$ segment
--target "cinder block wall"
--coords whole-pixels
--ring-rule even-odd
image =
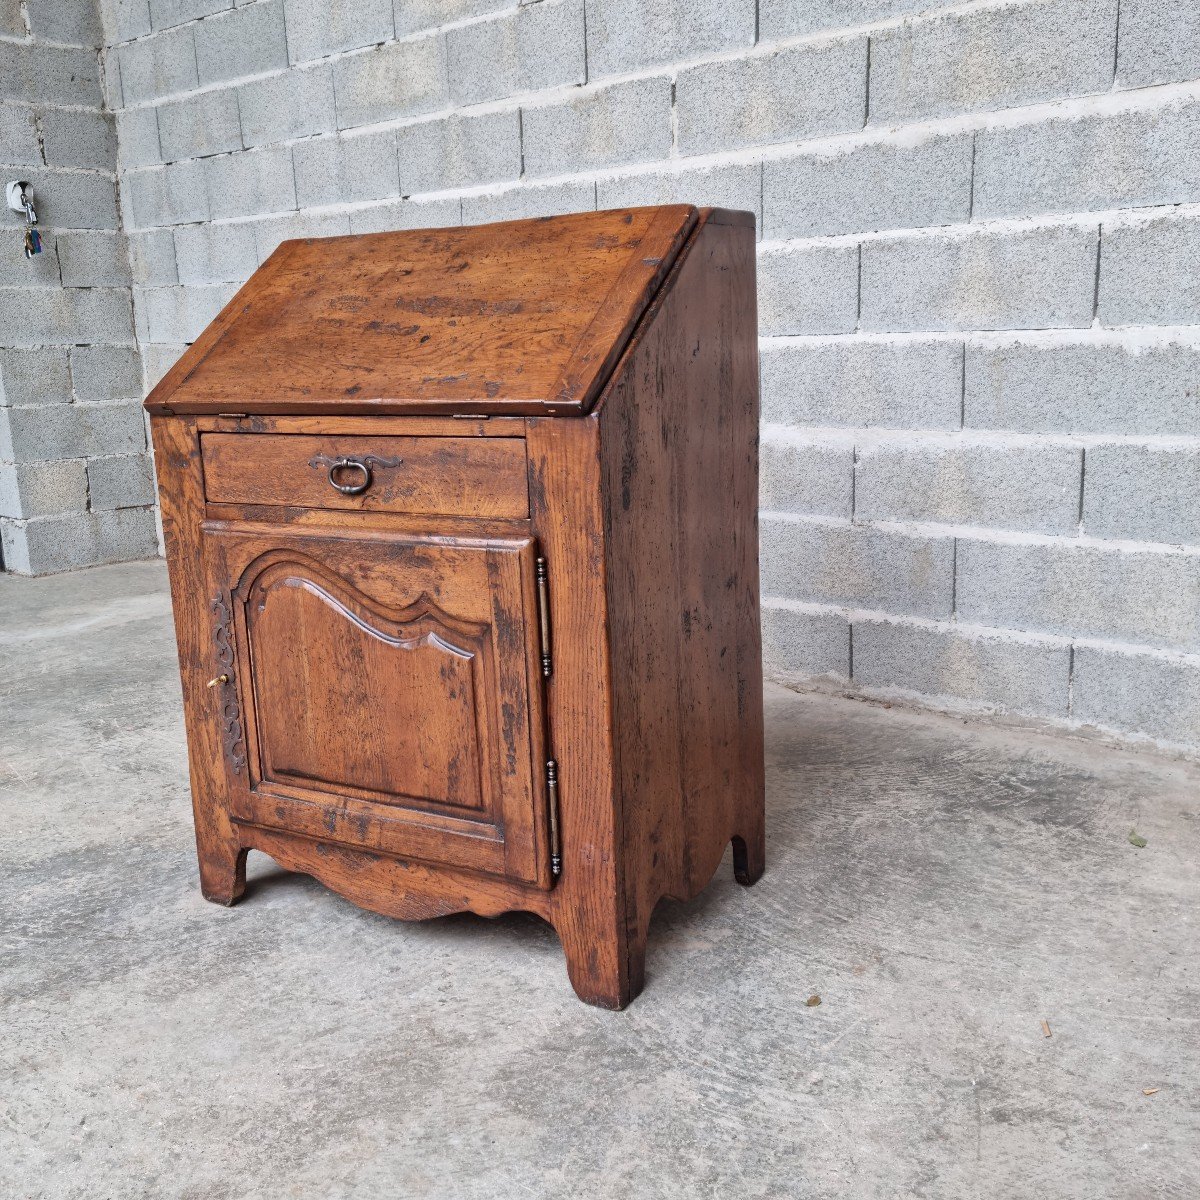
[[[0,221],[0,547],[7,570],[39,574],[87,564],[153,555],[157,548],[151,470],[140,403],[142,372],[134,335],[128,255],[119,226],[116,186],[116,142],[111,114],[103,111],[101,64],[102,27],[92,0],[0,0],[0,180],[29,179],[44,232],[45,252],[31,260],[23,258],[22,218],[4,208]]]
[[[129,239],[138,339],[152,383],[283,237],[445,224],[680,199],[752,209],[759,217],[764,420],[762,546],[768,674],[787,682],[1106,729],[1200,750],[1200,5],[1191,0],[916,1],[912,0],[250,0],[104,0],[107,81],[119,139],[121,211]]]

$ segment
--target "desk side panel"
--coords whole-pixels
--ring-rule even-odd
[[[741,882],[753,882],[762,871],[764,815],[763,717],[758,585],[758,361],[753,226],[704,222],[684,252],[621,364],[600,405],[615,723],[629,936],[644,938],[653,908],[662,895],[688,899],[704,888],[733,838],[736,872]]]

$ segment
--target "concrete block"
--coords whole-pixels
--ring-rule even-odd
[[[763,516],[760,527],[760,568],[763,594],[791,600],[883,609],[893,613],[938,618],[950,616],[953,594],[954,538],[908,536],[867,527]]]
[[[473,116],[453,116],[400,127],[396,135],[401,190],[406,195],[517,179],[521,173],[521,134],[518,114],[513,111]]]
[[[152,107],[123,110],[115,115],[115,131],[120,167],[126,169],[159,164],[162,160],[158,132],[157,111]]]
[[[354,234],[382,232],[407,229],[451,227],[461,225],[461,202],[456,198],[431,200],[403,199],[365,209],[350,212],[350,229]]]
[[[116,169],[116,136],[112,115],[84,108],[45,108],[41,114],[42,136],[47,162],[53,167],[81,167],[112,172]]]
[[[142,372],[138,350],[132,347],[94,346],[75,346],[70,351],[72,380],[75,395],[78,401],[99,401],[140,399],[142,394]]]
[[[208,193],[205,180],[205,164],[197,159],[168,165],[161,168],[141,170],[127,175],[134,220],[139,227],[155,227],[206,220],[210,217]]]
[[[1194,150],[1200,142],[1200,101],[1174,101],[1160,105],[1107,113],[1046,119],[1014,126],[983,129],[976,136],[974,218],[1147,206],[1193,201],[1200,193],[1200,157]]]
[[[158,557],[158,544],[154,508],[141,508],[42,518],[25,522],[5,523],[2,530],[4,560],[7,568],[19,574],[42,575],[105,563]]]
[[[788,427],[767,425],[760,446],[760,508],[767,511],[820,515],[850,519],[854,503],[854,447],[850,440],[815,440],[803,431]]]
[[[877,340],[862,336],[779,344],[765,343],[761,349],[762,418],[767,421],[824,426],[885,427],[923,429],[950,429],[959,428],[962,385],[962,346],[951,341]]]
[[[134,287],[132,294],[134,323],[136,340],[139,345],[144,345],[148,343],[150,337],[146,297],[146,290]]]
[[[866,118],[867,78],[867,38],[858,37],[821,44],[796,46],[766,54],[756,54],[683,68],[678,72],[676,89],[677,139],[681,154],[699,154],[861,130]]]
[[[597,206],[600,210],[635,206],[681,203],[730,208],[755,213],[757,226],[761,231],[761,163],[728,163],[714,166],[696,167],[683,166],[679,169],[657,169],[634,175],[623,175],[597,182]]]
[[[112,114],[83,109],[68,109],[46,108],[41,112],[41,128],[47,164],[52,165],[108,171],[116,171],[117,145]]]
[[[1061,542],[1024,544],[962,538],[958,543],[957,611],[963,619],[1017,630],[1140,642],[1145,645],[1192,651],[1200,649],[1200,556],[1171,552],[1110,550]]]
[[[151,32],[152,26],[149,7],[149,0],[99,0],[99,5],[106,45],[110,46],[139,37]]]
[[[1200,340],[1190,338],[1150,341],[1140,334],[1101,331],[1026,340],[1001,338],[968,345],[965,378],[965,422],[968,427],[1039,433],[1112,433],[1171,436],[1200,434]]]
[[[4,299],[9,306],[5,316],[4,338],[12,347],[66,345],[97,342],[129,345],[133,340],[133,323],[130,294],[128,288],[37,289],[12,290]]]
[[[104,65],[101,75],[102,104],[105,110],[114,112],[122,107],[124,103],[120,75],[120,65],[118,56],[113,50],[107,49],[99,53]]]
[[[567,102],[522,110],[525,171],[530,176],[559,174],[566,170],[578,171],[665,158],[671,145],[671,83],[667,76],[628,81],[597,90],[589,90]]]
[[[58,43],[96,48],[103,44],[103,33],[98,8],[94,2],[72,2],[65,3],[61,0],[23,0],[26,16],[31,34],[35,40],[42,39]]]
[[[858,317],[859,247],[851,246],[762,250],[758,258],[759,329],[761,335],[812,334],[829,334],[855,331]]]
[[[1200,663],[1194,660],[1120,649],[1078,645],[1075,650],[1072,715],[1081,722],[1107,730],[1143,735],[1180,747],[1195,749],[1200,743]]]
[[[149,0],[152,26],[156,30],[171,27],[202,18],[232,8],[235,0]]]
[[[95,455],[136,453],[145,450],[145,433],[140,403],[57,404],[35,407],[11,407],[0,409],[0,460],[23,463],[47,460],[88,457]]]
[[[629,72],[651,65],[701,57],[707,54],[754,45],[755,37],[755,3],[751,0],[587,0],[587,27],[590,78]]]
[[[142,348],[141,358],[144,372],[143,390],[146,394],[159,382],[188,348],[185,344],[162,344],[146,343]]]
[[[145,289],[138,294],[145,307],[148,341],[166,343],[193,342],[205,328],[218,314],[230,297],[229,284]]]
[[[1131,88],[1195,79],[1200,76],[1200,7],[1191,0],[1121,0],[1120,35],[1117,58],[1117,86]]]
[[[183,26],[120,46],[116,52],[121,78],[123,100],[126,106],[159,99],[167,95],[190,90],[198,85],[192,26]]]
[[[98,173],[69,170],[65,172],[49,172],[28,171],[36,193],[40,197],[37,209],[41,224],[55,228],[113,230],[118,228],[120,219],[114,178]]]
[[[596,210],[596,186],[593,182],[569,181],[564,183],[545,185],[522,185],[489,195],[462,197],[462,224],[470,225]]]
[[[350,232],[349,217],[345,214],[322,214],[295,213],[254,222],[254,230],[260,263],[265,261],[283,241],[299,238],[343,236]]]
[[[204,85],[278,69],[288,65],[288,50],[284,24],[283,0],[260,0],[254,4],[222,13],[200,23],[194,30],[199,81]]]
[[[445,37],[451,101],[457,106],[480,103],[513,95],[584,82],[586,78],[584,0],[546,0],[519,8],[496,19],[449,29]]]
[[[766,238],[803,237],[949,224],[968,221],[971,209],[971,134],[928,137],[917,142],[873,142],[832,151],[766,160],[763,165],[763,225]]]
[[[82,511],[87,507],[88,492],[87,477],[83,459],[13,465],[0,464],[0,517],[22,519]]]
[[[394,0],[396,36],[402,37],[424,31],[440,25],[485,15],[513,7],[513,0]]]
[[[386,130],[366,134],[319,138],[297,143],[292,149],[298,207],[398,197],[400,193],[395,130]]]
[[[18,42],[0,41],[0,98],[36,104],[60,104],[99,107],[103,101],[97,56],[94,50]]]
[[[850,672],[850,625],[846,618],[837,613],[805,610],[786,606],[768,598],[762,604],[761,619],[764,676],[775,682],[793,684],[821,676],[847,680]]]
[[[242,284],[259,265],[259,260],[253,223],[247,221],[178,227],[174,235],[178,282],[185,285],[235,282]]]
[[[853,683],[865,688],[896,689],[930,698],[965,701],[991,709],[1038,716],[1065,717],[1067,713],[1071,650],[1064,644],[1034,639],[999,636],[958,629],[917,626],[891,621],[855,620],[853,627]]]
[[[66,348],[12,349],[0,348],[0,406],[32,406],[70,402],[73,395]]]
[[[1035,0],[1031,3],[969,9],[885,29],[871,35],[871,122],[893,124],[960,113],[999,109],[1110,89],[1115,49],[1117,0]]]
[[[440,35],[407,42],[392,43],[335,60],[334,77],[337,99],[337,128],[345,128],[427,113],[445,107],[448,97],[444,42]]]
[[[62,283],[66,287],[111,287],[131,284],[129,255],[125,237],[118,233],[95,231],[68,231],[57,235],[56,244]]]
[[[22,10],[22,0],[0,0],[0,33],[13,38],[26,38],[27,30]]]
[[[43,253],[27,260],[22,251],[21,230],[15,223],[10,226],[6,222],[0,225],[0,245],[6,245],[9,253],[0,253],[0,288],[56,288],[61,286],[58,255],[54,237],[47,230],[42,230],[43,244]],[[4,338],[4,318],[0,316],[0,339]],[[0,295],[0,304],[4,303],[4,298]]]
[[[972,441],[957,437],[943,441],[880,441],[859,445],[855,490],[855,515],[866,522],[903,520],[960,524],[1045,533],[1072,533],[1077,529],[1082,466],[1081,450],[1073,447]]]
[[[114,221],[113,228],[120,224],[124,229],[134,225],[133,211],[134,209],[133,192],[131,181],[134,173],[123,164],[116,168],[117,174],[115,182],[119,206],[118,211],[120,215],[119,221]]]
[[[930,0],[759,0],[759,40],[763,42],[871,23],[926,11],[933,6]]]
[[[394,37],[394,26],[392,0],[285,0],[285,17],[289,59],[293,64],[321,58],[334,53],[388,41]]]
[[[1088,327],[1093,321],[1098,227],[1065,226],[1015,231],[904,235],[862,243],[861,322],[863,329],[882,331]]]
[[[129,253],[132,283],[145,286],[165,286],[178,282],[173,236],[170,228],[131,233],[127,238]]]
[[[34,108],[10,103],[0,103],[0,162],[13,166],[42,165],[43,160],[39,144]]]
[[[155,503],[155,487],[152,463],[148,454],[97,457],[88,460],[87,469],[90,508],[94,511],[147,506]]]
[[[236,90],[227,89],[219,91],[200,92],[184,99],[159,105],[157,113],[161,158],[167,162],[202,157],[243,148]]]
[[[67,228],[84,229],[117,229],[118,213],[115,183],[111,177],[94,172],[62,169],[29,167],[20,172],[21,177],[30,181],[43,231]],[[3,220],[7,223],[8,211],[5,207]]]
[[[1164,324],[1200,324],[1200,218],[1171,216],[1149,221],[1104,225],[1099,284],[1099,318],[1104,325]]]
[[[1097,536],[1200,546],[1200,442],[1191,448],[1163,448],[1125,444],[1088,446],[1083,511],[1083,532]]]
[[[204,164],[213,220],[288,211],[297,208],[297,202],[292,157],[293,149],[289,147],[277,147],[210,158]]]
[[[332,73],[328,64],[302,70],[298,69],[241,85],[238,94],[244,144],[248,147],[259,146],[282,140],[331,131],[336,127]]]

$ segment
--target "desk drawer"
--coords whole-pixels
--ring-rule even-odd
[[[208,502],[380,512],[522,518],[529,516],[525,441],[520,438],[486,438],[208,433],[201,438],[206,496]]]

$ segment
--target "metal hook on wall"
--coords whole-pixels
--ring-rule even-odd
[[[15,180],[7,183],[5,191],[7,205],[11,210],[23,213],[26,223],[24,234],[24,253],[27,259],[42,252],[42,242],[40,233],[37,228],[38,219],[29,190],[30,186],[28,181]]]

